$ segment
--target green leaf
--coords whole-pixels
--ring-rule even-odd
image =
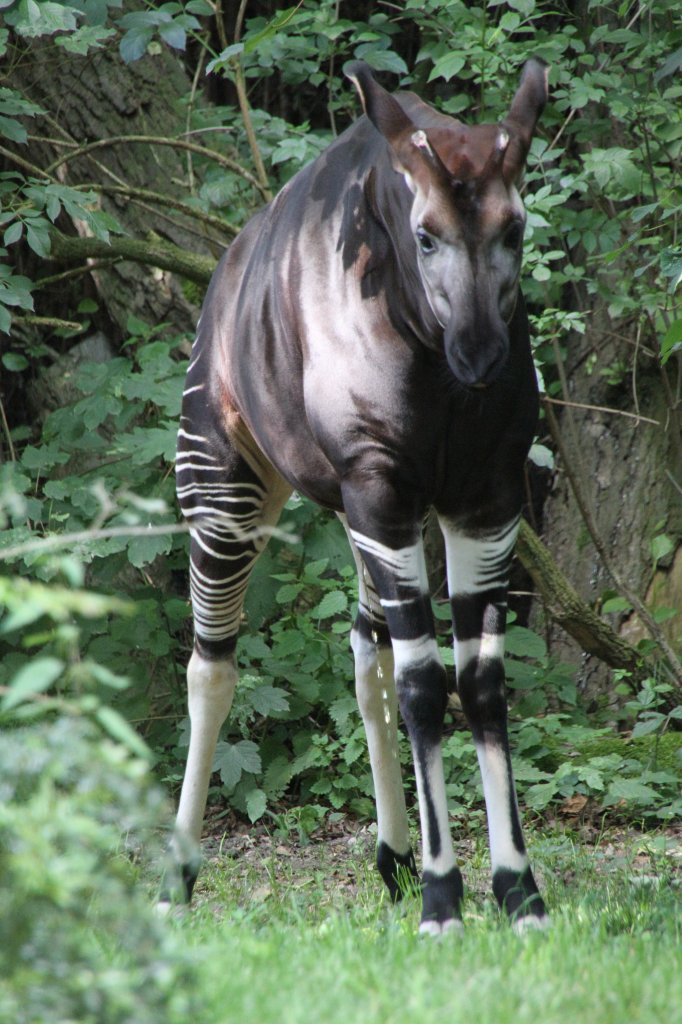
[[[128,559],[133,566],[140,568],[150,563],[160,554],[167,554],[172,546],[172,535],[155,534],[148,537],[142,536],[135,536],[128,545]]]
[[[508,628],[505,643],[506,653],[539,660],[546,657],[547,649],[544,639],[532,631],[524,627],[513,625]]]
[[[2,363],[5,368],[11,372],[20,372],[28,368],[29,364],[27,359],[21,354],[13,352],[7,352],[2,357]]]
[[[150,749],[139,735],[119,713],[109,706],[101,705],[96,709],[94,717],[108,734],[113,739],[125,747],[132,753],[145,760],[152,760],[152,755]]]
[[[15,220],[6,230],[4,234],[3,241],[4,245],[8,246],[15,243],[21,238],[23,231],[23,222],[19,220]]]
[[[278,12],[262,29],[246,36],[244,42],[244,52],[248,54],[256,50],[261,43],[273,37],[291,21],[298,10],[299,5]]]
[[[184,50],[186,46],[186,34],[184,26],[176,20],[167,24],[161,25],[159,29],[159,33],[161,37],[170,47],[180,50]]]
[[[259,789],[255,789],[250,791],[246,798],[246,808],[250,821],[253,823],[263,816],[265,812],[267,804],[267,797],[263,790]]]
[[[605,805],[610,805],[623,801],[631,803],[655,806],[658,801],[658,795],[655,790],[635,779],[621,778],[615,780],[610,784],[604,801]]]
[[[239,782],[244,771],[256,774],[261,772],[261,760],[256,744],[250,741],[242,740],[235,744],[224,742],[218,742],[213,763],[213,771],[219,771],[223,784],[229,789],[233,789]]]
[[[397,54],[391,50],[377,48],[375,44],[364,44],[356,48],[355,55],[357,59],[363,60],[375,70],[393,72],[397,74],[408,74],[408,69],[404,60]]]
[[[529,450],[528,459],[536,465],[541,468],[553,469],[555,464],[553,452],[544,445],[538,443],[534,443]]]
[[[519,14],[513,11],[507,11],[500,19],[499,25],[503,32],[510,34],[516,31],[521,22]]]
[[[34,2],[26,4],[22,12],[26,16],[16,23],[15,28],[18,34],[26,37],[33,38],[43,35],[50,35],[60,31],[70,32],[76,29],[77,25],[74,10],[70,5],[54,2],[50,0],[41,0],[40,4]]]
[[[274,712],[285,712],[289,710],[289,697],[286,691],[281,688],[266,684],[259,686],[249,694],[249,701],[256,712],[262,715],[266,716]]]
[[[26,143],[28,138],[27,131],[21,123],[12,118],[8,118],[4,116],[0,115],[0,137],[4,137],[14,142],[22,144]]]
[[[299,583],[289,583],[280,587],[275,596],[275,599],[278,604],[287,604],[293,602],[299,595],[303,589],[303,584]]]
[[[662,559],[666,557],[674,551],[675,547],[674,542],[665,534],[660,534],[653,538],[651,542],[651,550],[655,565]]]
[[[50,240],[48,230],[48,223],[41,218],[33,218],[31,222],[25,221],[27,241],[30,247],[36,254],[42,258],[48,258],[50,251]]]
[[[125,63],[132,63],[139,59],[144,55],[153,36],[153,28],[137,27],[127,31],[120,41],[119,46],[119,52],[121,57]]]
[[[56,45],[73,54],[84,56],[92,49],[101,49],[106,41],[117,33],[115,29],[92,25],[83,25],[77,31],[67,34],[58,36],[55,40]]]
[[[660,356],[662,364],[665,364],[672,354],[682,346],[682,319],[678,319],[671,324],[667,330],[660,344]]]
[[[465,65],[465,58],[461,53],[456,52],[447,54],[436,61],[427,81],[429,82],[442,77],[446,82],[459,73]]]
[[[0,708],[4,711],[8,711],[39,693],[43,693],[54,683],[64,670],[64,663],[59,659],[47,656],[31,660],[21,669],[11,681],[8,692],[4,695]]]
[[[346,611],[348,607],[348,598],[344,592],[336,590],[325,594],[317,607],[312,610],[311,614],[321,619],[328,618]]]
[[[665,720],[665,716],[658,712],[650,712],[645,719],[638,721],[635,725],[632,731],[633,738],[649,735],[659,729]]]
[[[632,610],[632,605],[628,600],[617,595],[616,597],[610,598],[604,602],[601,609],[602,613],[607,614],[623,612],[628,612]]]
[[[662,79],[678,72],[682,67],[682,47],[680,47],[669,56],[661,67],[654,73],[654,80],[657,85]]]

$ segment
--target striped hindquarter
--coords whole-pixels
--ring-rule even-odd
[[[190,744],[177,817],[173,853],[180,866],[185,898],[190,898],[198,867],[197,853],[216,745],[221,728],[231,708],[238,676],[234,655],[245,593],[253,565],[266,545],[291,490],[268,463],[244,428],[237,425],[233,439],[228,436],[210,407],[201,343],[196,341],[188,372],[179,431],[176,462],[176,488],[182,512],[190,527],[190,587],[195,633],[194,649],[188,667],[188,705],[191,727]]]

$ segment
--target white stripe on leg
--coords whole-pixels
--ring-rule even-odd
[[[378,841],[386,843],[394,853],[404,855],[410,850],[410,840],[398,745],[397,720],[398,708],[393,675],[393,656],[390,648],[380,648],[353,632],[351,639],[355,659],[356,693],[366,733],[374,784],[377,813]]]
[[[513,782],[505,753],[499,743],[485,742],[475,743],[481,772],[488,821],[491,862],[493,874],[497,868],[506,868],[521,873],[528,865],[528,859],[525,853],[518,850],[513,839],[515,824],[512,820],[512,806],[519,817]]]

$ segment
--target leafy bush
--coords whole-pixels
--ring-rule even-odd
[[[85,1024],[160,1024],[182,1019],[200,1009],[201,997],[191,992],[192,962],[168,927],[156,917],[132,859],[141,850],[145,858],[159,847],[151,831],[167,820],[168,809],[163,794],[151,783],[148,765],[105,736],[93,723],[70,714],[37,725],[5,730],[0,754],[0,1017],[20,1024],[57,1024],[76,1020]]]

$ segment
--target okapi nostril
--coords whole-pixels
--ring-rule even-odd
[[[220,729],[230,710],[238,678],[235,651],[246,589],[253,568],[293,488],[341,516],[358,572],[358,611],[352,631],[356,692],[367,738],[377,809],[377,864],[393,900],[416,878],[401,769],[398,715],[399,703],[412,749],[422,832],[422,932],[438,935],[460,926],[463,887],[452,844],[441,745],[447,700],[447,677],[436,638],[421,530],[425,511],[435,505],[444,534],[460,693],[479,757],[488,817],[495,895],[512,919],[543,918],[544,910],[525,852],[508,747],[503,680],[503,633],[508,578],[523,496],[523,469],[538,414],[538,397],[523,299],[519,296],[507,327],[489,297],[515,292],[519,264],[506,252],[502,272],[481,247],[480,207],[494,192],[506,210],[495,232],[499,255],[503,228],[520,203],[514,189],[544,97],[537,65],[528,65],[505,126],[463,126],[405,93],[389,94],[376,83],[368,66],[356,61],[346,66],[367,112],[299,174],[238,235],[220,262],[207,293],[184,389],[176,462],[177,494],[191,528],[190,581],[196,645],[188,669],[191,738],[178,813],[175,853],[185,898],[190,897],[198,866],[182,847],[198,843]],[[472,284],[468,291],[456,274],[464,267]],[[482,392],[453,387],[452,376]],[[251,757],[248,770],[258,775],[258,758]]]

